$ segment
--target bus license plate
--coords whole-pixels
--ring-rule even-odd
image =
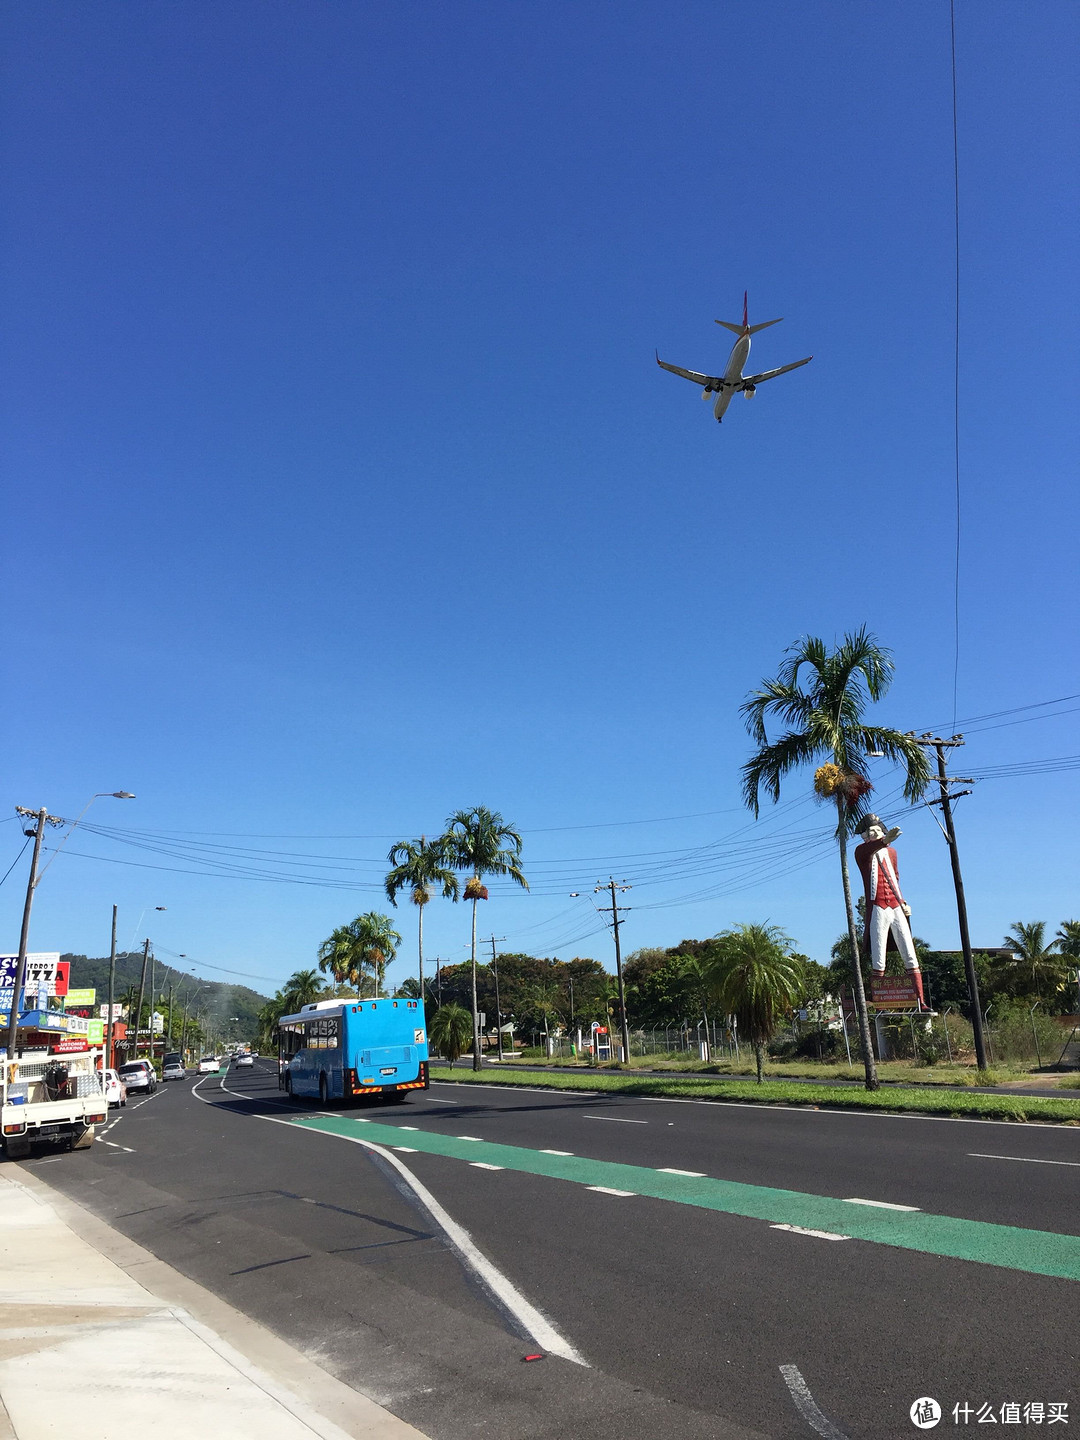
[[[380,1074],[386,1076],[396,1074],[396,1067],[384,1067],[380,1069]]]

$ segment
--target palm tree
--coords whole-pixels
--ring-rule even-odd
[[[429,902],[433,888],[441,887],[443,897],[456,902],[459,891],[457,878],[447,866],[445,845],[443,839],[429,843],[422,835],[418,841],[399,842],[392,847],[387,858],[392,868],[385,878],[386,893],[392,905],[396,906],[396,897],[400,890],[409,888],[411,900],[418,910],[418,965],[420,997],[424,996],[423,949],[423,920],[424,906]]]
[[[471,1032],[475,1037],[475,1028],[470,1019],[469,1013],[462,1006],[452,1003],[447,1003],[436,1010],[429,1027],[429,1039],[441,1055],[449,1059],[451,1068],[468,1046]]]
[[[521,835],[498,814],[482,806],[468,810],[458,810],[448,817],[446,834],[439,843],[446,845],[446,863],[456,869],[470,873],[463,896],[472,901],[471,956],[473,1030],[473,1069],[478,1072],[481,1068],[477,994],[476,929],[476,906],[479,899],[488,899],[488,892],[482,881],[485,876],[507,876],[527,891],[529,887],[520,866],[522,843]]]
[[[1062,957],[1054,952],[1060,949],[1060,939],[1054,939],[1047,944],[1045,939],[1046,925],[1043,921],[1031,922],[1014,922],[1001,945],[1011,951],[1014,957],[1012,961],[998,962],[1005,974],[1002,978],[1012,978],[1012,988],[1018,993],[1025,993],[1028,971],[1031,976],[1031,992],[1041,999],[1042,982],[1046,981],[1054,992],[1062,988],[1064,967]]]
[[[361,996],[365,974],[372,974],[376,998],[382,990],[386,966],[394,960],[401,937],[393,928],[389,917],[377,912],[367,912],[335,930],[318,948],[318,967],[333,974],[339,986],[347,982],[357,987],[357,999]]]
[[[1060,925],[1056,938],[1056,942],[1062,955],[1072,960],[1080,961],[1080,920],[1065,920]]]
[[[325,973],[331,974],[338,985],[343,985],[352,972],[354,939],[349,926],[338,926],[320,945],[317,954],[318,968]]]
[[[892,656],[863,626],[831,652],[820,638],[806,637],[790,647],[777,678],[765,681],[740,708],[748,730],[760,748],[742,768],[744,799],[757,817],[762,789],[778,802],[783,777],[801,766],[825,759],[814,776],[817,794],[835,801],[842,881],[853,960],[853,982],[868,1091],[880,1087],[872,1051],[847,860],[847,842],[862,813],[861,799],[872,788],[865,776],[868,752],[878,752],[905,769],[904,796],[912,803],[922,795],[930,778],[928,758],[912,734],[861,723],[867,702],[877,702],[887,693],[893,676]],[[770,744],[766,721],[775,716],[791,727]],[[804,668],[810,672],[808,686],[800,683]]]
[[[764,1050],[782,1017],[793,1008],[799,997],[802,983],[799,964],[790,954],[791,940],[780,928],[766,924],[744,924],[718,935],[716,954],[711,966],[712,987],[717,1001],[726,1013],[735,1016],[739,1033],[753,1045],[756,1058],[758,1084],[763,1082]]]

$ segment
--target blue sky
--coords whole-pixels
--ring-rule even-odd
[[[523,829],[529,896],[494,888],[480,923],[514,949],[610,959],[610,941],[583,891],[610,874],[632,881],[627,949],[769,918],[820,959],[843,924],[835,855],[804,776],[754,825],[739,803],[738,771],[749,750],[737,705],[802,633],[834,639],[865,622],[896,655],[896,681],[877,718],[901,728],[953,727],[953,173],[948,3],[771,5],[732,12],[687,5],[347,3],[15,4],[3,13],[4,431],[9,585],[6,801],[73,816],[95,790],[133,789],[137,802],[97,801],[86,820],[126,833],[77,832],[37,893],[32,948],[103,952],[115,901],[125,944],[145,933],[213,978],[241,971],[263,989],[305,963],[334,924],[382,904],[377,888],[392,840],[437,831],[453,809],[484,803]],[[957,720],[970,737],[956,773],[1077,753],[1076,541],[1077,7],[957,0],[961,214],[961,605]],[[975,942],[997,943],[1012,920],[1076,917],[1076,770],[984,779],[958,813]],[[657,370],[652,355],[711,372],[723,363],[746,288],[752,320],[787,318],[754,340],[756,368],[814,354],[813,364],[734,402],[722,428],[687,383]],[[917,932],[941,947],[957,943],[945,844],[926,809],[905,819],[899,857]],[[428,951],[462,957],[467,907],[429,906]],[[25,854],[0,892],[5,947],[17,943]],[[413,965],[413,913],[402,905],[403,957],[392,976]],[[0,823],[3,869],[19,854],[18,826]],[[873,774],[886,813],[896,776]],[[243,879],[222,862],[288,877]]]

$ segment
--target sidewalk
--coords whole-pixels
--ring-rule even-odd
[[[423,1434],[335,1378],[266,1330],[44,1184],[35,1174],[8,1163],[0,1172],[0,1440],[102,1440],[151,1435],[157,1440],[206,1435],[247,1440],[424,1440]]]

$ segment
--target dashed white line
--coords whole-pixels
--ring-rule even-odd
[[[480,1168],[482,1169],[496,1171],[505,1169],[505,1167],[485,1162],[468,1162],[471,1168]]]
[[[460,1140],[481,1143],[482,1143],[482,1138],[468,1135],[461,1135],[453,1138]]]
[[[1080,1168],[1080,1162],[1075,1162],[1047,1159],[1039,1159],[1031,1157],[1021,1157],[993,1154],[986,1154],[978,1152],[969,1152],[969,1158],[989,1158],[1027,1163],[1032,1163],[1067,1166]]]
[[[649,1124],[647,1120],[630,1119],[619,1117],[606,1117],[591,1115],[583,1115],[579,1118],[590,1120],[607,1121],[611,1123],[622,1123]]]
[[[693,1172],[681,1169],[666,1167],[659,1167],[658,1173],[662,1173],[693,1178],[705,1178],[705,1172]]]
[[[918,1212],[921,1208],[913,1206],[875,1200],[856,1198],[847,1198],[843,1203],[848,1203],[905,1212]]]
[[[397,1146],[392,1146],[391,1148],[397,1152],[411,1154],[418,1153],[415,1147]]]
[[[542,1149],[537,1153],[568,1157],[572,1157],[574,1153],[563,1150],[551,1149]]]
[[[585,1188],[594,1192],[619,1197],[628,1197],[633,1196],[636,1192],[628,1191],[601,1186],[586,1186]]]
[[[811,1237],[834,1241],[842,1241],[851,1238],[831,1232],[789,1224],[773,1223],[769,1228],[785,1231]]]

